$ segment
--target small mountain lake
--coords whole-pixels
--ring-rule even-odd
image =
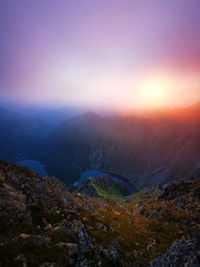
[[[73,186],[78,187],[85,182],[88,178],[92,177],[93,178],[98,178],[103,176],[108,175],[112,177],[113,181],[118,182],[119,182],[125,185],[125,186],[131,195],[136,189],[124,178],[120,177],[119,177],[113,174],[107,173],[102,172],[97,170],[88,170],[90,171],[83,172],[80,177],[73,185]]]
[[[90,170],[82,173],[80,177],[73,185],[74,187],[78,187],[82,184],[89,178],[91,177],[96,178],[101,177],[107,175],[111,176],[114,182],[119,182],[125,185],[125,186],[131,195],[135,190],[135,189],[125,178],[119,177],[117,175],[106,173],[96,170]],[[17,165],[26,167],[32,170],[36,171],[42,176],[46,176],[48,175],[45,169],[45,166],[39,161],[27,159],[23,160],[20,160],[16,162]]]
[[[47,176],[47,172],[46,172],[44,164],[43,166],[42,163],[38,161],[27,159],[25,160],[20,160],[15,163],[18,165],[23,166],[35,171],[36,171],[42,176]]]

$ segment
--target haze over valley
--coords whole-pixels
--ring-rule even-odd
[[[192,179],[197,178],[199,174],[200,140],[199,142],[200,102],[190,107],[173,109],[166,108],[157,110],[141,115],[136,114],[127,116],[98,114],[91,111],[81,113],[80,109],[71,108],[45,112],[45,116],[37,118],[38,115],[31,118],[13,111],[2,109],[0,121],[1,131],[1,157],[14,162],[21,162],[28,159],[38,161],[45,166],[46,171],[49,175],[57,177],[70,186],[77,181],[83,172],[91,170],[97,170],[121,176],[126,178],[135,186],[158,183],[164,184],[174,180],[183,178]],[[53,111],[57,117],[58,125],[51,123]]]
[[[0,204],[0,267],[196,267],[200,266],[200,15],[200,0],[194,0],[51,0],[0,0]]]

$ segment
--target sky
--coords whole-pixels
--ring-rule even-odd
[[[191,105],[200,99],[200,0],[194,0],[54,0],[0,0],[0,98],[13,101],[23,101],[28,103],[77,105],[129,109],[168,106],[184,106]]]

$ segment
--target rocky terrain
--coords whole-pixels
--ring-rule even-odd
[[[118,197],[123,197],[129,194],[129,192],[125,185],[122,183],[118,181],[113,181],[112,177],[108,175],[105,176],[97,178],[89,178],[75,191],[93,197],[105,197],[105,195],[110,195]]]
[[[164,266],[162,267],[173,266],[196,266],[196,267],[200,265],[200,240],[199,238],[195,238],[193,239],[183,240],[179,240],[173,243],[169,250],[165,253],[156,259],[152,261],[149,265],[151,267]]]
[[[116,198],[113,194],[105,194],[99,198],[91,197],[81,193],[69,193],[64,184],[54,178],[46,177],[41,177],[36,173],[24,168],[13,165],[1,160],[0,165],[0,266],[46,267],[77,266],[126,266],[200,266],[199,254],[200,180],[180,181],[164,187],[156,186],[144,188],[130,196]]]

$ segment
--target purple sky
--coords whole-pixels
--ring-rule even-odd
[[[143,107],[150,101],[155,105],[188,105],[200,100],[200,0],[78,0],[0,0],[0,97],[13,100],[41,103],[58,103],[74,105],[106,106],[122,108]],[[156,88],[156,96],[147,89],[152,87]]]

